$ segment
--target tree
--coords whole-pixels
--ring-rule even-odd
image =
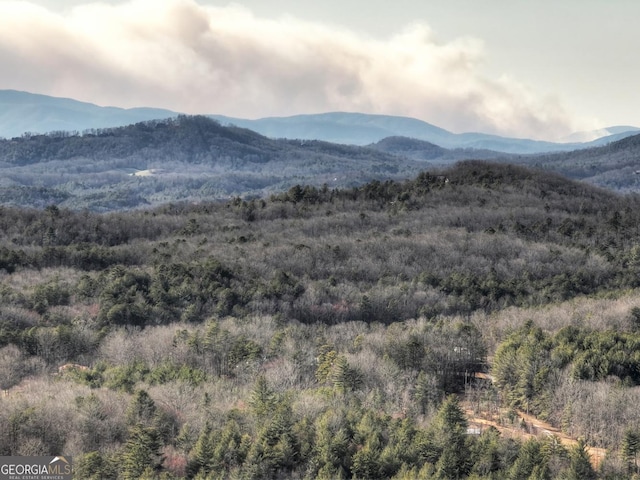
[[[493,427],[490,427],[483,432],[474,444],[472,448],[473,466],[472,471],[482,477],[486,477],[500,469],[501,455],[500,432]]]
[[[422,369],[418,375],[415,386],[414,397],[418,405],[420,414],[426,415],[429,405],[435,401],[438,394],[436,383],[432,376],[428,376]]]
[[[77,461],[74,457],[74,473],[76,477],[88,480],[101,480],[107,478],[114,478],[116,474],[113,464],[98,451],[92,451],[78,458]]]
[[[152,427],[146,427],[142,424],[138,424],[129,429],[129,436],[123,448],[121,456],[121,471],[122,475],[125,480],[136,480],[140,479],[147,468],[150,467],[156,472],[160,469],[162,461],[162,456],[160,450],[161,445],[159,435],[156,429]]]
[[[382,473],[381,455],[384,441],[383,436],[384,425],[380,418],[370,411],[366,411],[362,417],[355,430],[354,440],[359,444],[358,449],[352,458],[353,463],[351,470],[354,475],[358,478],[380,478]]]
[[[546,471],[546,462],[541,450],[542,445],[537,439],[531,438],[522,444],[521,448],[515,461],[510,468],[508,478],[511,480],[527,480],[531,478],[538,478]]]
[[[196,442],[190,455],[190,460],[187,468],[187,472],[191,478],[192,477],[199,473],[206,475],[210,473],[213,467],[214,447],[214,440],[212,434],[212,428],[209,422],[207,421]]]
[[[640,451],[640,432],[633,429],[627,429],[625,432],[622,447],[622,455],[624,460],[627,464],[629,473],[639,473],[638,464],[638,454]]]
[[[290,406],[285,402],[280,402],[271,413],[271,417],[264,424],[248,452],[245,463],[245,468],[250,476],[261,478],[273,478],[279,476],[284,472],[291,471],[298,463],[300,449],[293,431],[292,412]]]
[[[157,409],[153,400],[145,390],[141,389],[136,392],[133,399],[128,408],[126,414],[126,420],[129,425],[134,425],[140,423],[144,425],[149,426],[153,424],[157,415]]]
[[[255,415],[261,420],[271,414],[277,402],[276,394],[268,385],[264,375],[259,375],[250,397],[249,403]]]
[[[460,478],[468,473],[470,467],[469,463],[470,455],[469,447],[467,443],[467,430],[468,424],[466,416],[459,403],[458,397],[454,395],[449,395],[442,404],[430,428],[431,433],[435,441],[435,446],[440,452],[440,456],[436,465],[437,473],[440,478]]]
[[[345,356],[341,355],[336,358],[331,374],[331,380],[335,389],[341,393],[349,392],[357,389],[361,383],[361,377],[360,372],[353,368],[349,365]]]
[[[351,434],[351,428],[343,410],[328,410],[315,421],[315,432],[314,451],[312,463],[316,468],[318,478],[346,478],[351,466],[352,449]]]
[[[590,480],[595,479],[597,475],[591,463],[590,457],[584,440],[579,439],[577,444],[572,447],[569,452],[570,465],[568,475],[568,480]]]

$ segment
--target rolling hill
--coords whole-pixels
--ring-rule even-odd
[[[207,117],[180,116],[172,119],[147,121],[124,127],[85,130],[83,135],[64,132],[41,135],[29,135],[0,141],[0,204],[42,207],[53,204],[71,208],[105,211],[143,207],[178,201],[197,201],[235,197],[263,197],[296,185],[311,185],[332,188],[356,186],[374,180],[406,179],[424,170],[434,171],[461,160],[488,159],[505,163],[518,163],[556,172],[614,190],[633,191],[640,189],[640,176],[634,173],[640,169],[640,136],[632,136],[605,146],[543,155],[515,155],[480,149],[447,149],[429,142],[403,137],[389,137],[365,147],[312,140],[272,139],[247,129],[234,126],[225,126]]]
[[[550,154],[528,157],[513,157],[511,161],[554,171],[570,178],[581,180],[603,187],[620,192],[640,192],[640,139],[640,135],[636,134],[603,146],[567,152]]]
[[[527,154],[571,150],[602,145],[638,132],[636,127],[612,127],[596,133],[577,134],[574,141],[567,143],[557,143],[511,138],[472,132],[456,134],[417,119],[397,116],[339,112],[263,118],[253,120],[229,117],[217,114],[208,115],[224,125],[233,125],[250,129],[270,138],[277,139],[281,138],[323,141],[364,146],[391,136],[402,136],[425,141],[450,149],[471,149],[490,150],[518,154]],[[143,108],[124,109],[113,107],[103,107],[71,99],[59,98],[10,90],[0,90],[0,137],[11,138],[20,136],[25,133],[40,134],[55,131],[83,131],[89,129],[123,126],[143,121],[176,117],[178,113],[163,109]],[[589,142],[578,141],[587,138],[594,138],[594,134],[601,137]]]
[[[109,210],[138,207],[176,201],[193,201],[228,198],[232,196],[264,196],[296,184],[327,185],[333,188],[356,185],[375,179],[407,178],[430,164],[363,147],[340,145],[317,141],[273,140],[244,128],[223,126],[208,117],[182,117],[168,120],[144,122],[125,127],[89,130],[83,135],[74,135],[61,132],[47,135],[34,135],[0,141],[0,202],[25,206],[45,206],[52,203],[78,209]]]
[[[423,121],[405,117],[356,113],[333,112],[320,114],[265,118],[254,120],[239,119],[216,115],[211,115],[225,125],[235,125],[250,129],[273,138],[319,139],[331,142],[365,145],[377,142],[387,137],[400,136],[426,141],[448,149],[469,149],[490,150],[515,154],[530,154],[559,151],[569,151],[603,145],[636,133],[637,129],[630,126],[628,131],[622,132],[618,130],[611,134],[606,129],[603,137],[587,142],[558,143],[506,137],[481,133],[469,132],[456,134]]]

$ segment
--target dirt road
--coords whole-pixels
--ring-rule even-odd
[[[470,408],[466,408],[464,412],[468,415],[469,427],[480,431],[491,426],[500,431],[502,435],[514,438],[526,439],[536,437],[554,436],[558,438],[562,445],[569,447],[576,445],[578,443],[577,439],[571,437],[552,425],[533,416],[520,411],[516,412],[518,416],[519,420],[507,425],[497,419],[495,414],[490,416],[486,414],[478,413]],[[591,462],[596,470],[607,453],[605,449],[587,446],[587,450],[591,458]]]

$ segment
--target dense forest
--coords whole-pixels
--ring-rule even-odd
[[[71,210],[53,203],[41,209],[0,207],[0,424],[0,455],[72,455],[78,478],[243,478],[547,479],[630,478],[638,474],[640,377],[640,197],[616,194],[552,174],[511,165],[469,161],[436,173],[423,171],[407,181],[373,181],[354,188],[298,185],[263,198],[169,204],[149,209],[107,213]],[[537,416],[576,441],[567,444],[557,435],[536,435],[525,414]]]

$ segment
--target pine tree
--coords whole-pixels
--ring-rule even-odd
[[[415,389],[414,397],[418,405],[419,412],[423,415],[426,414],[429,405],[436,393],[435,391],[435,387],[429,377],[421,370],[417,377]]]
[[[332,384],[337,391],[344,394],[344,393],[355,390],[360,386],[361,380],[359,372],[349,366],[346,357],[341,355],[336,358],[330,377]]]
[[[190,459],[187,469],[189,476],[193,476],[199,473],[207,474],[211,471],[214,453],[214,444],[212,434],[212,428],[209,422],[207,421],[196,442],[190,455]]]
[[[281,402],[272,413],[272,417],[267,421],[258,435],[247,456],[246,464],[252,466],[252,471],[260,472],[260,476],[271,478],[277,472],[281,472],[293,469],[298,462],[299,456],[299,446],[293,433],[292,411],[288,404]]]
[[[244,460],[244,453],[241,448],[242,441],[242,437],[238,423],[232,419],[227,422],[222,431],[215,435],[216,439],[214,449],[213,459],[215,468],[224,466],[224,468],[230,468],[241,465]]]
[[[277,403],[275,392],[268,386],[266,379],[264,375],[260,375],[257,379],[253,390],[250,397],[249,403],[255,415],[259,418],[263,418],[270,415]]]
[[[116,476],[113,466],[99,451],[93,451],[84,455],[77,460],[74,459],[74,473],[76,477],[88,480],[101,480],[105,478],[112,478]]]
[[[640,433],[631,429],[625,431],[622,447],[622,454],[623,458],[627,464],[629,473],[639,473],[637,457],[640,450]]]
[[[128,438],[124,446],[121,457],[121,469],[122,477],[126,480],[139,480],[149,466],[154,472],[160,469],[162,458],[160,451],[160,442],[158,433],[156,429],[152,427],[146,427],[140,423],[130,429]]]
[[[319,417],[315,423],[315,429],[314,454],[313,463],[317,466],[318,472],[317,476],[332,474],[333,478],[344,477],[351,462],[351,454],[350,449],[351,437],[349,433],[349,426],[342,411],[333,411],[329,410]]]
[[[518,454],[518,455],[509,472],[509,479],[514,480],[528,480],[532,475],[534,471],[539,475],[546,462],[541,451],[541,444],[537,439],[533,438],[523,443]]]
[[[459,478],[465,475],[471,467],[469,463],[470,453],[467,441],[467,430],[468,422],[456,396],[450,395],[443,403],[438,412],[430,430],[433,436],[437,449],[441,452],[440,457],[436,466],[438,475],[442,478]]]
[[[570,463],[570,467],[568,477],[569,480],[590,480],[595,479],[597,475],[591,463],[589,454],[585,443],[581,438],[576,445],[572,447],[569,453]]]
[[[141,389],[136,392],[133,399],[126,412],[126,420],[129,425],[134,425],[141,423],[149,427],[154,421],[156,419],[157,411],[155,403],[146,391]]]
[[[474,463],[472,471],[484,477],[500,469],[500,432],[493,427],[488,427],[473,445],[472,454]]]

